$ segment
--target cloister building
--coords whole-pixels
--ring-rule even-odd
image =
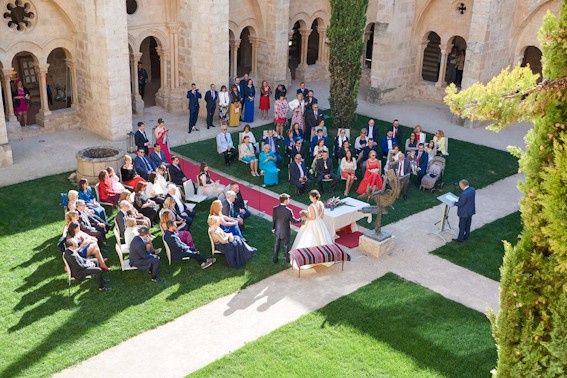
[[[249,72],[258,86],[263,79],[273,84],[302,80],[319,80],[328,78],[329,49],[326,42],[331,10],[327,0],[0,0],[0,79],[1,83],[0,130],[0,166],[12,165],[11,140],[54,131],[80,127],[110,140],[124,139],[132,127],[132,112],[142,112],[145,106],[159,106],[170,112],[187,112],[186,90],[193,81],[204,91],[210,83],[228,84],[234,76]],[[557,14],[562,0],[369,0],[364,37],[366,50],[361,52],[362,76],[361,81],[367,101],[378,102],[423,98],[441,101],[447,81],[447,64],[453,45],[466,52],[461,85],[466,87],[477,81],[485,82],[505,67],[516,64],[529,64],[534,71],[541,71],[541,54],[536,33],[547,10]],[[15,117],[12,94],[16,78],[21,80],[30,92],[29,122],[40,127],[22,127]],[[138,93],[137,62],[147,70],[149,80],[144,101]]]

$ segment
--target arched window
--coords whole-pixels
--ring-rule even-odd
[[[318,21],[314,20],[311,27],[311,32],[308,38],[307,64],[308,65],[312,65],[316,63],[318,59],[319,48],[320,38],[318,31]]]
[[[69,108],[74,100],[74,94],[72,93],[71,76],[70,68],[66,62],[66,59],[70,58],[63,48],[56,48],[47,56],[47,63],[49,63],[47,80],[48,92],[47,90],[49,110],[55,110],[65,108]]]
[[[542,65],[541,61],[542,57],[542,53],[540,49],[534,46],[529,46],[525,48],[524,53],[523,59],[521,65],[523,67],[529,66],[534,74],[535,72],[541,76],[538,80],[538,84],[542,79]]]
[[[237,75],[240,76],[246,73],[250,73],[252,70],[252,45],[250,39],[250,27],[245,27],[242,31],[240,35],[240,43],[237,58]]]
[[[430,32],[428,35],[428,42],[426,47],[423,53],[422,76],[423,80],[433,82],[437,82],[439,73],[440,60],[441,54],[440,44],[441,40],[438,34],[434,32]]]
[[[366,46],[365,51],[364,62],[365,66],[369,69],[371,69],[372,65],[373,46],[374,42],[374,23],[372,23],[367,27],[367,31],[365,32]]]
[[[140,51],[142,55],[140,59],[141,66],[137,65],[136,72],[138,75],[138,88],[140,95],[144,101],[144,105],[147,107],[156,105],[156,94],[161,86],[161,63],[158,51],[158,42],[156,38],[150,35],[143,40],[140,46]],[[145,81],[142,78],[147,77]],[[144,71],[139,71],[140,69]]]
[[[299,21],[294,24],[291,33],[291,37],[289,41],[288,66],[292,75],[292,79],[295,79],[295,72],[301,61],[301,45],[303,42],[301,38],[301,34],[299,31],[301,26]]]

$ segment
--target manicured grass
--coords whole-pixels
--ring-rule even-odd
[[[192,377],[281,377],[294,376],[317,377],[373,377],[380,376],[403,377],[488,377],[496,362],[496,349],[491,334],[489,322],[484,315],[445,298],[427,289],[401,279],[391,273],[352,293],[336,300],[318,311],[309,314],[253,342],[198,371]]]
[[[54,247],[63,229],[63,209],[58,206],[60,193],[72,188],[65,175],[56,175],[16,185],[0,188],[0,249],[2,256],[0,265],[0,376],[46,376],[81,361],[130,337],[169,321],[199,306],[245,287],[285,268],[283,264],[275,266],[271,261],[272,236],[270,222],[252,216],[247,223],[246,232],[251,244],[259,249],[258,255],[251,260],[245,269],[232,269],[224,266],[222,257],[217,257],[217,263],[203,272],[193,260],[168,266],[166,256],[162,257],[162,284],[151,283],[147,274],[136,271],[121,272],[118,267],[113,238],[109,239],[108,254],[112,271],[108,276],[113,291],[102,294],[95,289],[94,282],[88,280],[80,284],[74,283],[71,289],[71,299],[67,295],[67,282],[60,253]],[[199,250],[206,256],[210,256],[210,245],[206,231],[206,219],[209,202],[198,206],[198,214],[192,227],[193,236]],[[162,246],[161,237],[155,239],[156,248]]]
[[[500,269],[504,254],[504,248],[502,242],[505,240],[515,244],[521,229],[520,212],[516,212],[491,223],[487,224],[471,233],[469,240],[463,243],[451,242],[443,246],[432,252],[434,254],[473,271],[497,281],[500,281]]]
[[[449,157],[446,164],[444,181],[445,185],[441,191],[434,193],[422,192],[414,185],[415,177],[412,178],[407,200],[399,200],[394,206],[394,210],[383,216],[383,224],[392,223],[413,214],[439,204],[437,197],[446,192],[452,191],[457,193],[458,189],[454,184],[463,178],[467,178],[475,188],[481,188],[518,172],[518,160],[506,152],[454,139],[449,139]],[[238,162],[229,167],[225,166],[221,156],[210,151],[216,151],[216,142],[214,138],[177,147],[173,149],[180,154],[196,161],[206,161],[212,169],[225,173],[257,185],[262,185],[262,178],[252,177],[246,164]],[[295,194],[295,188],[288,183],[287,157],[280,166],[279,184],[268,188],[276,193],[286,192],[292,195],[294,200],[309,204],[307,194],[299,195]],[[368,121],[368,117],[358,115],[356,122],[351,131],[352,146],[361,128],[365,127]],[[343,196],[344,184],[340,184],[335,192],[331,192],[327,183],[325,187],[324,200],[334,195]],[[336,131],[332,127],[332,119],[325,122],[330,134],[328,146],[331,152]],[[253,129],[257,141],[261,140],[262,130],[274,128],[273,124],[270,124]],[[376,124],[380,129],[380,135],[383,136],[390,124],[386,122],[377,120]],[[234,143],[238,142],[238,133],[242,127],[237,130],[230,129]],[[403,127],[403,144],[411,132],[409,128]],[[349,195],[356,198],[356,183],[354,189]],[[360,168],[357,174],[360,180],[362,176]],[[285,155],[282,142],[281,156]],[[433,135],[428,135],[427,141],[431,139]]]

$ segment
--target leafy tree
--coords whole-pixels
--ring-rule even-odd
[[[469,119],[496,121],[491,127],[497,131],[514,121],[530,121],[535,125],[526,137],[527,149],[523,151],[516,147],[510,150],[520,158],[520,169],[526,176],[519,186],[524,195],[520,204],[523,228],[516,246],[505,241],[505,255],[503,264],[500,296],[501,308],[497,315],[491,315],[494,336],[498,347],[498,364],[494,374],[500,377],[552,377],[567,376],[567,135],[566,131],[567,105],[567,1],[562,7],[559,19],[548,13],[538,34],[543,53],[543,81],[537,86],[537,78],[528,67],[504,70],[486,85],[476,84],[458,93],[454,86],[448,87],[445,99],[452,112]]]
[[[361,55],[364,45],[363,38],[368,0],[330,0],[331,8],[331,18],[328,33],[330,53],[329,62],[329,67],[331,83],[329,100],[333,119],[333,125],[340,128],[349,127],[353,124],[357,105],[357,98],[361,73]]]

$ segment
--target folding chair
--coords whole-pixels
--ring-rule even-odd
[[[111,203],[101,201],[100,199],[99,192],[99,183],[96,183],[95,187],[95,191],[97,202],[101,204],[102,205],[111,206],[109,207],[114,207],[115,205]]]
[[[62,255],[63,263],[64,261],[65,270],[67,274],[68,286],[68,295],[70,298],[70,290],[71,282],[76,280],[73,276],[72,278],[71,270],[69,266],[67,261],[65,260],[64,253]],[[89,276],[85,276],[85,278],[91,278],[90,274]]]
[[[115,249],[117,253],[122,271],[130,270],[134,270],[138,268],[131,266],[128,258],[124,258],[122,251],[118,242],[116,245],[115,243]]]
[[[120,236],[120,232],[118,227],[116,221],[114,223],[114,227],[113,231],[116,239],[116,246],[121,249],[120,250],[123,255],[128,254],[129,254],[129,247],[127,244],[123,243]]]
[[[163,230],[162,232],[162,240],[165,250],[167,258],[169,262],[169,265],[171,265],[172,261],[171,255],[171,251],[164,237]],[[183,257],[182,259],[183,261],[187,261],[190,260],[190,257]]]
[[[223,253],[215,248],[215,246],[211,232],[210,227],[207,232],[208,234],[211,245],[211,254],[214,258],[214,254],[223,254]]]

